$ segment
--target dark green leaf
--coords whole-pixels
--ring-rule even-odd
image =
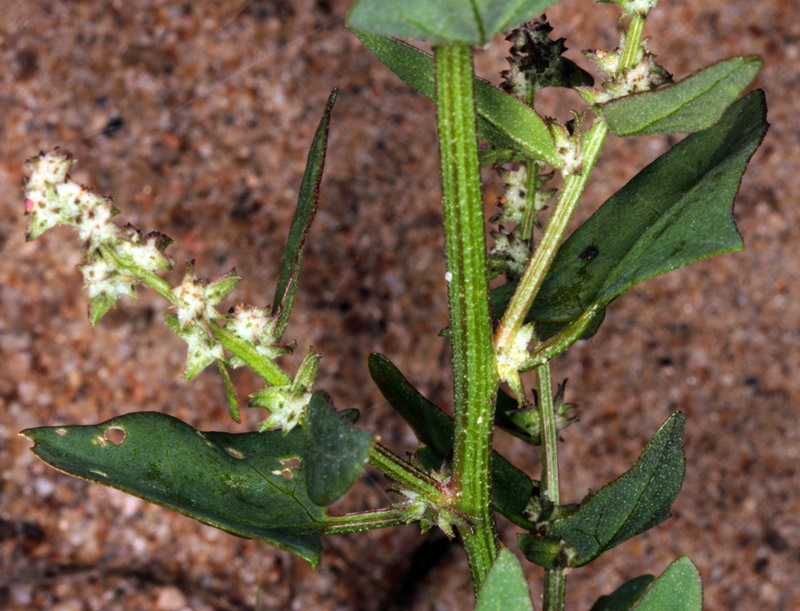
[[[562,164],[556,153],[552,137],[543,119],[531,108],[516,98],[481,79],[475,78],[475,97],[478,116],[478,136],[486,141],[505,149],[515,149],[530,158],[538,159],[558,167]],[[433,58],[415,47],[394,39],[354,30],[359,39],[373,52],[380,61],[411,87],[433,101],[435,97],[435,82]]]
[[[452,451],[455,426],[451,417],[429,401],[407,381],[400,371],[385,357],[373,352],[369,357],[369,368],[371,376],[385,398],[412,428],[420,442],[428,446],[427,452],[420,450],[420,458],[426,461],[437,462],[437,468]],[[521,516],[533,491],[533,484],[528,476],[514,466],[496,452],[493,452],[492,465],[493,491],[493,502],[498,511],[517,524],[527,528],[532,525]]]
[[[634,284],[710,256],[743,249],[743,244],[732,218],[732,203],[748,161],[764,136],[767,127],[763,92],[752,92],[729,108],[718,123],[707,130],[689,136],[643,170],[611,198],[562,245],[528,315],[528,320],[571,322],[595,304],[606,305]]]
[[[478,593],[475,611],[532,611],[532,605],[526,580],[519,562],[515,556],[506,548],[502,547]]]
[[[589,611],[631,611],[636,603],[641,597],[650,584],[656,579],[653,575],[641,575],[626,582],[609,595],[601,596],[592,607]]]
[[[328,135],[331,115],[338,93],[338,86],[330,95],[326,107],[311,144],[301,185],[296,210],[291,224],[271,312],[278,317],[275,340],[279,340],[285,329],[293,306],[303,254],[303,250],[311,224],[316,214],[319,197],[319,192],[326,155]]]
[[[638,611],[701,611],[703,599],[701,578],[696,568],[688,557],[684,556],[672,563],[650,586],[634,609]]]
[[[296,554],[316,566],[320,559],[321,545],[318,533],[326,518],[323,508],[317,506],[306,496],[305,477],[302,465],[292,468],[284,462],[301,458],[303,448],[303,433],[299,428],[285,436],[280,432],[233,434],[198,431],[178,419],[159,413],[143,412],[122,416],[94,426],[45,427],[21,432],[34,442],[33,452],[50,465],[63,472],[119,489],[239,536],[259,539]]]
[[[643,92],[613,100],[603,106],[601,112],[612,133],[622,136],[695,132],[712,126],[754,78],[763,62],[757,55],[733,58],[716,63],[672,85],[653,91]]]
[[[315,391],[307,407],[306,416],[306,435],[304,456],[306,488],[310,499],[318,505],[329,505],[345,494],[360,476],[369,455],[374,439],[371,433],[356,428],[334,410],[323,393]]]
[[[565,518],[553,521],[549,527],[549,535],[561,538],[578,550],[578,556],[570,566],[582,566],[603,552],[659,524],[670,516],[669,509],[681,488],[685,469],[685,459],[683,449],[683,432],[686,416],[676,411],[662,426],[642,453],[634,466],[622,476],[605,486],[583,503],[576,512]]]
[[[359,0],[350,11],[347,17],[348,27],[370,33],[405,38],[412,38],[433,42],[459,42],[484,46],[495,34],[509,30],[541,13],[558,0],[439,0],[435,3],[428,0]]]

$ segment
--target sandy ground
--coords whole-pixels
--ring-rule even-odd
[[[125,302],[92,330],[76,266],[81,256],[75,236],[66,229],[51,231],[35,243],[25,243],[21,180],[25,158],[58,145],[79,158],[73,177],[115,197],[126,219],[147,230],[158,228],[177,240],[170,252],[179,263],[194,258],[202,275],[213,278],[235,266],[245,278],[235,298],[264,306],[271,296],[309,140],[331,88],[340,84],[323,193],[289,336],[324,353],[320,382],[339,406],[362,409],[362,423],[398,452],[413,450],[413,438],[369,382],[365,359],[371,350],[386,353],[436,402],[447,407],[451,396],[447,345],[435,334],[447,321],[433,106],[385,70],[342,26],[347,0],[284,0],[23,2],[4,0],[0,14],[0,202],[0,345],[3,373],[0,377],[0,606],[10,609],[462,609],[472,598],[463,551],[434,532],[421,538],[415,526],[328,540],[320,569],[257,542],[241,540],[114,491],[63,476],[36,461],[19,429],[61,423],[95,423],[132,410],[161,410],[201,428],[240,431],[257,426],[257,412],[240,428],[226,418],[223,390],[213,371],[188,384],[180,380],[184,346],[161,322],[166,304],[143,290],[137,307]],[[766,90],[772,128],[742,183],[735,216],[749,250],[709,260],[640,285],[614,304],[599,334],[554,363],[555,378],[569,377],[568,400],[580,404],[581,424],[565,432],[561,451],[563,496],[574,502],[627,468],[662,421],[676,408],[688,415],[686,481],[670,521],[569,575],[570,608],[587,609],[596,597],[639,573],[659,573],[676,557],[688,553],[703,574],[707,609],[800,609],[800,482],[797,476],[800,363],[798,251],[800,128],[796,96],[800,83],[800,5],[791,0],[672,0],[656,10],[645,29],[661,62],[678,77],[727,56],[759,52],[766,63],[755,85]],[[664,139],[611,140],[578,216],[585,216],[665,147]],[[570,0],[548,11],[557,35],[567,36],[571,57],[580,61],[579,48],[613,48],[615,8]],[[392,502],[377,474],[370,474],[337,509],[362,509]],[[534,474],[540,469],[536,452],[499,434],[496,445]],[[478,54],[477,66],[490,79],[504,66],[505,44],[499,39]],[[541,570],[525,563],[531,591],[539,596]],[[243,373],[235,377],[242,393],[256,390],[256,379]],[[492,210],[498,184],[488,173],[487,211]],[[501,533],[513,549],[514,528],[503,522]]]

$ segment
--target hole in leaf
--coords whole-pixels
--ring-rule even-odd
[[[102,447],[105,447],[106,445],[106,439],[102,436],[98,436],[96,439],[96,443]]]
[[[297,457],[293,457],[291,458],[281,459],[280,462],[286,469],[291,469],[299,467],[301,463],[301,459]]]
[[[244,453],[243,453],[237,449],[233,448],[225,448],[225,451],[231,456],[237,459],[244,459],[245,457]]]
[[[62,428],[58,428],[55,432],[60,436],[62,436],[62,437],[66,435],[68,431],[66,429]]]
[[[287,468],[288,469],[277,469],[272,471],[272,474],[276,475],[280,475],[287,479],[291,480],[293,478],[293,474],[292,470]]]
[[[119,427],[110,427],[104,431],[103,436],[105,440],[110,442],[117,446],[121,445],[125,441],[127,434],[125,430]]]

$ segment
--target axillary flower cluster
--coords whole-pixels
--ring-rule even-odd
[[[233,270],[213,281],[196,277],[193,262],[188,263],[181,283],[173,288],[160,274],[172,269],[175,263],[165,251],[173,240],[156,230],[146,234],[131,224],[120,226],[112,220],[119,212],[109,197],[104,197],[70,180],[68,172],[76,160],[57,149],[28,159],[27,166],[31,174],[25,185],[26,212],[30,217],[26,239],[33,240],[52,227],[65,224],[76,230],[85,246],[85,263],[78,267],[83,275],[89,298],[89,314],[92,324],[96,324],[121,297],[126,296],[136,302],[135,286],[141,283],[149,286],[170,301],[173,309],[165,318],[169,327],[188,343],[187,360],[183,378],[190,380],[212,363],[216,363],[225,383],[232,417],[239,422],[238,403],[226,368],[248,364],[270,373],[266,387],[252,396],[250,406],[267,408],[271,413],[261,428],[281,428],[286,434],[300,422],[311,395],[320,356],[311,349],[293,380],[271,361],[293,350],[294,345],[281,344],[275,312],[244,304],[238,305],[223,316],[215,307],[229,295],[242,278]]]

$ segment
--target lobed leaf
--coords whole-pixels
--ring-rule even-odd
[[[241,537],[259,539],[295,554],[316,566],[322,549],[319,533],[327,517],[324,510],[307,497],[303,464],[290,468],[285,461],[301,458],[303,450],[303,433],[299,428],[285,436],[280,432],[234,434],[199,431],[169,415],[152,412],[127,414],[93,426],[44,427],[24,430],[22,434],[35,442],[32,450],[38,457],[60,471],[124,491]]]
[[[527,157],[547,162],[557,167],[563,165],[556,152],[552,137],[543,119],[531,108],[518,99],[485,81],[476,77],[474,81],[476,110],[478,114],[478,137],[497,146],[521,152]],[[375,55],[385,65],[412,88],[430,99],[435,100],[435,79],[433,58],[428,54],[404,42],[354,29],[354,33]]]
[[[712,126],[750,83],[760,68],[763,61],[757,55],[731,58],[714,64],[674,84],[657,90],[638,93],[613,100],[602,106],[600,113],[607,123],[611,132],[620,136],[635,136],[675,133],[692,133]]]
[[[348,27],[370,33],[397,37],[410,38],[438,43],[455,42],[468,43],[483,46],[496,34],[509,30],[541,13],[558,0],[439,0],[435,3],[428,0],[359,0],[351,9],[346,20]]]
[[[330,94],[327,105],[316,131],[310,147],[296,207],[288,237],[271,312],[277,317],[275,342],[283,336],[293,306],[306,239],[318,207],[320,185],[325,162],[331,114],[338,95],[338,86]]]
[[[732,217],[732,204],[748,162],[767,130],[763,92],[757,91],[747,95],[731,106],[713,127],[689,136],[645,168],[625,186],[602,205],[560,248],[527,317],[527,321],[570,322],[595,305],[605,306],[636,283],[713,255],[741,250],[743,243]],[[507,285],[491,292],[496,315],[502,315],[504,301],[514,289]]]
[[[633,467],[617,479],[605,486],[583,503],[576,512],[550,523],[548,533],[552,537],[560,538],[577,551],[578,556],[570,561],[570,566],[582,566],[607,550],[659,524],[670,516],[669,510],[682,485],[685,469],[685,458],[683,448],[683,432],[686,416],[676,411],[656,433]],[[524,535],[521,539],[521,545],[525,552]]]
[[[674,562],[652,583],[634,608],[638,611],[701,611],[703,599],[701,579],[697,569],[688,557],[684,556]]]
[[[372,433],[354,428],[347,417],[338,414],[323,393],[315,391],[306,409],[306,432],[304,453],[306,489],[309,497],[315,504],[325,506],[333,503],[346,493],[360,476],[367,460],[374,441]]]
[[[525,577],[518,559],[506,547],[502,547],[478,593],[475,611],[533,611],[530,595]]]
[[[429,466],[440,466],[446,457],[452,452],[455,426],[451,417],[425,398],[386,357],[372,352],[369,357],[369,368],[371,377],[389,403],[404,419],[412,428],[420,442],[427,446],[427,452],[421,450],[420,457],[438,464]],[[493,502],[497,510],[515,523],[524,527],[531,526],[521,515],[533,491],[533,484],[527,475],[515,467],[495,451],[492,455],[492,488]]]

